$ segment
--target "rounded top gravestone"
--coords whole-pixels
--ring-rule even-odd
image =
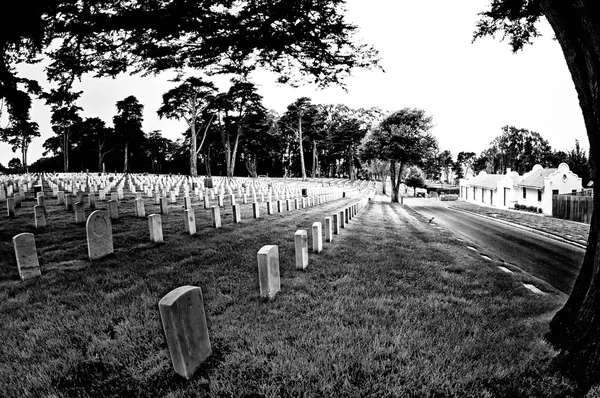
[[[113,246],[112,225],[108,213],[102,210],[96,210],[90,214],[87,220],[86,225],[88,248],[88,253],[91,260],[98,259],[114,252]]]

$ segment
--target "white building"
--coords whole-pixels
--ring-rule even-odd
[[[522,205],[531,206],[542,208],[542,212],[546,214],[552,214],[552,195],[576,192],[583,190],[582,179],[572,172],[566,163],[561,163],[557,168],[545,169],[540,165],[535,165],[532,170],[524,175],[522,180],[517,184],[519,190],[518,199],[518,203]]]
[[[581,178],[572,172],[567,164],[561,163],[558,168],[545,169],[540,165],[535,165],[532,170],[521,177],[515,172],[508,169],[506,174],[502,175],[496,174],[488,174],[484,171],[480,172],[477,176],[469,179],[460,179],[459,184],[460,189],[459,194],[460,200],[502,208],[513,208],[517,204],[541,208],[543,213],[552,215],[552,195],[575,192],[582,190]]]

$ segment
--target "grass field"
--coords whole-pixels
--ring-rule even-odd
[[[120,220],[113,225],[115,253],[94,263],[88,262],[84,226],[74,224],[74,215],[49,201],[47,230],[40,232],[33,229],[33,198],[28,198],[15,220],[0,213],[0,357],[1,396],[102,397],[327,397],[396,396],[419,397],[564,397],[585,395],[576,386],[551,370],[550,362],[556,353],[543,339],[550,319],[566,297],[541,281],[534,282],[549,294],[535,295],[521,285],[532,277],[519,274],[507,275],[456,240],[449,232],[436,229],[407,207],[374,200],[318,255],[310,254],[309,267],[303,271],[295,270],[293,232],[307,228],[311,242],[310,226],[357,199],[344,199],[311,208],[267,216],[265,204],[261,208],[261,219],[252,220],[250,204],[242,207],[242,224],[232,224],[231,208],[222,211],[223,229],[210,229],[210,214],[194,201],[198,234],[190,237],[183,232],[183,211],[179,205],[163,218],[164,244],[149,243],[147,220],[134,217],[132,198],[127,198],[120,207]],[[169,291],[184,284],[202,287],[214,354],[189,382],[173,373],[156,303]],[[279,245],[282,291],[268,303],[259,298],[256,252],[265,244]],[[35,280],[19,282],[11,237],[22,232],[34,232],[43,276]],[[147,200],[146,214],[159,211]]]

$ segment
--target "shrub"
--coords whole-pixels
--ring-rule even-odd
[[[529,205],[528,210],[532,212],[537,212],[537,207],[535,206],[530,206]]]
[[[538,213],[543,213],[543,209],[541,208],[536,209],[538,210]]]

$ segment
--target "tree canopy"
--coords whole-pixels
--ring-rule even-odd
[[[398,193],[404,167],[410,165],[418,165],[433,152],[437,150],[437,139],[429,132],[432,127],[432,117],[426,115],[424,110],[414,108],[405,108],[389,115],[365,136],[361,144],[361,152],[363,159],[377,159],[390,162],[390,167],[392,183],[392,202],[399,202]]]
[[[44,54],[51,62],[47,69],[48,78],[63,87],[70,88],[74,80],[87,73],[93,73],[97,76],[114,76],[124,72],[156,73],[165,70],[189,68],[206,70],[211,73],[246,73],[260,66],[277,72],[281,82],[290,82],[297,72],[306,79],[323,85],[342,84],[353,68],[378,67],[378,53],[373,47],[359,42],[355,37],[356,27],[346,21],[344,14],[344,0],[300,0],[292,2],[281,0],[261,0],[249,2],[226,1],[218,3],[205,0],[151,0],[115,1],[91,0],[80,2],[69,0],[48,0],[41,2],[14,2],[3,9],[3,17],[13,23],[0,27],[0,99],[6,100],[8,113],[25,120],[31,103],[30,94],[39,93],[38,83],[20,77],[14,65],[23,62],[36,63]]]

